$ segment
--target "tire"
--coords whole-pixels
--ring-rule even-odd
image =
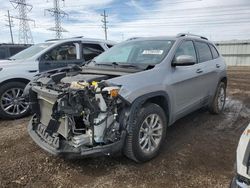
[[[0,117],[4,119],[17,119],[25,116],[29,114],[29,108],[28,104],[25,103],[24,97],[22,97],[23,91],[26,85],[25,83],[19,82],[8,82],[0,86]]]
[[[144,162],[150,160],[158,155],[161,147],[164,142],[166,135],[167,121],[165,113],[161,107],[156,104],[150,103],[143,106],[138,111],[131,122],[134,122],[129,125],[129,129],[125,144],[124,153],[127,157],[137,162]],[[152,119],[152,124],[151,122]]]
[[[226,86],[224,82],[220,82],[220,84],[218,86],[213,100],[209,107],[209,109],[210,113],[215,114],[220,114],[224,109],[226,98]]]

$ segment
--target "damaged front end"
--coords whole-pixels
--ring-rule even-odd
[[[106,154],[107,155],[120,151],[123,146],[126,132],[122,122],[120,120],[122,115],[127,114],[122,112],[125,108],[125,104],[119,96],[120,86],[109,86],[103,80],[110,78],[105,75],[82,74],[78,73],[73,75],[69,75],[63,72],[39,78],[32,83],[29,89],[29,99],[34,115],[29,124],[29,134],[38,145],[47,151],[55,155],[63,155],[69,157],[74,157]]]

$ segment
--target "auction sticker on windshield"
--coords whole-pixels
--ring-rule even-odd
[[[163,50],[144,50],[142,54],[156,55],[162,55],[163,54]]]

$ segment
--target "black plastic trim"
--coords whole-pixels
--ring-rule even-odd
[[[171,108],[170,100],[168,94],[164,91],[157,91],[155,92],[148,93],[139,97],[135,99],[131,105],[130,114],[130,116],[135,116],[136,110],[139,107],[143,104],[148,100],[154,97],[160,96],[159,97],[163,96],[166,99],[167,103],[167,112],[168,118],[167,116],[168,124],[171,122],[170,110]],[[131,119],[133,119],[133,117],[128,118]]]

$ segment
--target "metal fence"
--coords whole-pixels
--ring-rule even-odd
[[[225,59],[227,65],[240,66],[250,66],[250,40],[242,41],[238,41],[229,41],[217,42],[215,43],[218,49]]]

